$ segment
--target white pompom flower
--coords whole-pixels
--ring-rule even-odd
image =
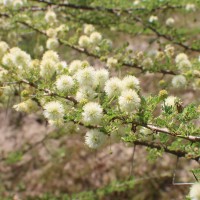
[[[64,116],[64,108],[62,103],[58,101],[53,101],[46,103],[44,106],[44,112],[43,112],[45,117],[49,120],[58,121],[56,120],[61,120]]]
[[[34,52],[37,56],[42,54],[44,51],[44,47],[41,45],[36,45],[33,51],[34,51]]]
[[[174,107],[177,100],[177,97],[171,96],[170,96],[166,98],[163,105],[170,107]]]
[[[168,18],[166,21],[166,25],[169,26],[173,26],[175,22],[174,18]]]
[[[122,86],[124,90],[133,89],[134,89],[138,90],[139,88],[139,81],[135,76],[129,75],[127,76],[125,76],[122,81]]]
[[[163,51],[157,51],[155,55],[155,60],[160,62],[161,61],[165,58],[165,55]]]
[[[57,68],[56,67],[59,62],[59,58],[58,54],[54,51],[53,50],[49,50],[45,52],[42,58],[42,60],[40,64],[40,75],[45,78],[49,78],[53,76],[56,72]]]
[[[58,61],[59,63],[59,57],[58,53],[52,50],[49,50],[45,52],[42,58],[42,60],[48,60],[49,59],[57,63]]]
[[[94,100],[97,95],[97,93],[90,87],[83,87],[79,88],[79,89],[76,94],[76,100],[79,102],[87,100],[89,101]]]
[[[22,73],[21,69],[25,70],[29,68],[31,64],[31,56],[24,51],[23,51],[17,47],[13,47],[15,48],[10,49],[10,52],[4,55],[3,60],[2,58],[2,63],[7,66],[10,67],[15,67],[20,70],[18,71],[21,73]]]
[[[177,64],[185,60],[188,60],[188,56],[184,53],[180,53],[176,56],[175,60],[176,64]]]
[[[93,32],[92,34],[91,32],[90,38],[90,42],[94,44],[98,44],[102,39],[102,35],[98,32]]]
[[[80,36],[80,37],[78,41],[78,43],[80,47],[86,48],[90,46],[90,38],[88,36],[84,35]]]
[[[22,68],[26,68],[30,66],[31,60],[31,56],[24,51],[20,50],[22,49],[16,48],[12,48],[10,51],[10,53],[14,55],[15,59],[15,62],[16,66],[19,66],[17,67],[21,66]]]
[[[91,33],[95,31],[95,27],[93,25],[89,24],[85,24],[84,27],[84,32],[86,35],[90,35]]]
[[[133,3],[134,6],[136,6],[140,4],[141,3],[140,0],[135,0]]]
[[[184,87],[187,83],[187,82],[186,78],[182,75],[176,75],[178,76],[174,76],[172,80],[172,83],[173,87],[177,88]]]
[[[3,56],[2,60],[2,64],[8,67],[14,67],[15,66],[14,57],[12,54],[8,53],[7,53]]]
[[[152,67],[153,65],[153,60],[151,58],[147,58],[142,61],[142,65],[146,68]]]
[[[149,21],[151,23],[157,22],[158,21],[158,17],[156,16],[152,16],[154,15],[150,16]]]
[[[53,60],[47,59],[44,60],[43,59],[40,65],[40,73],[41,77],[48,78],[52,77],[56,72],[56,68],[55,67],[56,64]]]
[[[186,6],[186,10],[189,11],[194,11],[192,12],[196,11],[196,7],[195,4],[187,4]]]
[[[56,88],[61,92],[67,93],[68,92],[74,87],[75,83],[72,77],[71,76],[63,75],[59,77],[56,82]]]
[[[97,129],[93,129],[91,130],[90,130],[86,133],[85,138],[85,143],[89,148],[96,149],[103,145],[105,143],[106,139],[106,135],[102,132]]]
[[[192,65],[188,58],[188,57],[185,53],[181,53],[177,55],[175,59],[175,61],[177,65],[180,70],[184,69],[188,69],[192,67]]]
[[[46,32],[47,36],[51,38],[55,38],[57,35],[57,29],[49,28]]]
[[[102,108],[98,103],[94,102],[90,102],[86,104],[85,104],[83,108],[83,112],[82,114],[84,123],[93,125],[97,125],[100,124],[103,116],[103,110]]]
[[[136,92],[136,91],[131,89],[129,90],[123,91],[120,97],[119,98],[119,105],[121,110],[128,113],[132,113],[137,111],[140,105],[141,101],[141,100],[139,96]]]
[[[95,75],[95,71],[93,67],[89,67],[82,69],[78,71],[75,75],[75,77],[77,81],[78,82],[80,87],[86,87],[91,86],[89,87],[94,87],[96,86]]]
[[[118,65],[118,60],[112,57],[111,57],[107,59],[107,61],[106,65],[110,68],[116,67],[117,63]]]
[[[108,70],[104,69],[99,69],[101,70],[97,70],[95,73],[96,79],[95,77],[96,83],[96,85],[100,87],[100,88],[104,87],[106,82],[109,78],[109,74]]]
[[[182,69],[190,69],[192,66],[191,62],[188,60],[184,60],[178,64],[178,68],[181,70]]]
[[[54,11],[50,10],[45,14],[45,19],[47,23],[52,24],[56,22],[57,18],[56,13]]]
[[[80,60],[73,60],[69,65],[69,73],[72,75],[74,75],[78,70],[83,69],[82,61]]]
[[[119,96],[122,90],[122,82],[119,78],[115,77],[110,78],[107,82],[106,81],[105,87],[104,89],[108,97],[112,97],[116,96],[115,97]]]
[[[168,57],[172,57],[174,55],[175,49],[172,45],[168,44],[168,46],[167,44],[164,51]]]
[[[190,189],[190,193],[189,193],[191,200],[200,200],[200,183],[195,183],[195,185],[194,183]]]
[[[26,68],[30,66],[31,60],[31,56],[24,51],[23,51],[20,49],[17,50],[13,52],[15,56],[15,59],[16,65],[21,66],[24,68]],[[9,51],[12,52],[12,49]]]

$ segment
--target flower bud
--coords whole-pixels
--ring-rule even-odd
[[[162,90],[158,93],[160,94],[158,95],[161,100],[164,100],[166,97],[167,99],[168,93],[166,90]]]
[[[168,18],[166,21],[166,25],[169,26],[173,26],[175,22],[176,21],[172,18]]]
[[[150,16],[149,21],[151,23],[157,22],[158,21],[158,17],[156,16],[152,16],[154,15]]]

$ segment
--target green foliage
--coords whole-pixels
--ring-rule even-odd
[[[6,161],[7,164],[15,164],[20,161],[21,161],[23,156],[23,152],[18,151],[16,152],[12,152],[7,156]]]
[[[196,179],[196,181],[200,181],[200,168],[199,168],[192,170],[192,172],[194,175]]]

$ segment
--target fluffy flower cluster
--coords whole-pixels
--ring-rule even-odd
[[[49,28],[46,32],[47,36],[51,38],[55,38],[57,35],[57,29]]]
[[[116,77],[113,77],[111,78],[106,82],[104,90],[109,98],[118,98],[119,105],[122,111],[129,113],[135,112],[139,107],[140,105],[141,100],[136,91],[139,89],[139,80],[134,76],[126,76],[122,80]]]
[[[174,107],[177,100],[177,97],[171,96],[170,96],[166,98],[164,104],[166,106],[170,107]]]
[[[68,69],[70,74],[77,84],[78,88],[79,88],[76,94],[76,100],[80,102],[80,101],[89,100],[93,100],[96,95],[96,90],[101,91],[104,89],[105,83],[108,79],[109,77],[109,73],[106,69],[102,69],[96,70],[92,67],[91,67],[87,61],[74,60],[69,64],[69,68]]]
[[[26,72],[27,73],[29,72],[32,66],[31,63],[31,56],[17,47],[13,47],[15,48],[10,49],[9,53],[7,53],[3,56],[2,61],[3,65],[4,65],[9,68],[13,68],[18,71],[18,73],[22,75],[23,74]],[[7,47],[3,50],[7,49]]]
[[[187,83],[187,82],[186,78],[182,75],[176,75],[178,76],[174,76],[172,80],[172,83],[173,87],[177,88],[184,87]]]
[[[107,61],[106,65],[110,68],[116,67],[116,66],[118,62],[118,60],[112,57],[111,57],[107,59]]]
[[[130,90],[123,91],[120,97],[119,98],[119,103],[121,110],[128,113],[132,113],[136,111],[139,108],[141,100],[140,99],[138,95],[135,91],[130,89]]]
[[[90,102],[86,104],[83,108],[83,112],[82,114],[84,123],[90,124],[93,125],[97,125],[102,122],[101,121],[101,120],[103,116],[103,110],[99,104],[95,102]]]
[[[78,102],[82,102],[82,101],[84,102],[85,100],[89,101],[94,100],[97,95],[97,94],[92,88],[88,87],[80,87],[76,94],[76,99]]]
[[[127,76],[125,76],[122,81],[122,84],[123,90],[133,89],[134,90],[139,90],[139,81],[135,76],[129,75]]]
[[[96,44],[98,44],[102,39],[102,35],[98,32],[94,32],[90,35],[90,39],[91,43]]]
[[[136,6],[140,4],[141,3],[140,0],[135,0],[133,3],[134,6]]]
[[[194,11],[192,12],[196,11],[196,7],[195,4],[187,4],[186,6],[186,10],[189,11]]]
[[[175,61],[177,65],[180,70],[189,69],[192,67],[191,62],[189,60],[187,55],[183,53],[181,53],[176,56]]]
[[[101,90],[104,86],[106,82],[109,78],[109,72],[105,69],[99,69],[101,70],[96,70],[95,75],[95,83],[96,81],[95,85],[97,85]]]
[[[96,31],[94,26],[89,24],[88,24],[84,26],[84,30],[83,31],[85,35],[81,35],[79,38],[78,42],[79,46],[84,47],[82,48],[87,48],[93,45],[97,45],[102,39],[102,35],[98,32]]]
[[[73,75],[79,70],[83,69],[84,67],[84,62],[80,60],[73,60],[69,65],[69,72],[72,76]]]
[[[120,79],[116,77],[113,77],[111,78],[107,81],[105,85],[105,89],[104,89],[108,97],[115,97],[119,96],[122,90],[122,84]]]
[[[106,139],[106,135],[98,130],[99,129],[94,129],[90,130],[86,133],[85,138],[85,142],[87,146],[91,148],[96,149],[103,145],[105,143]]]
[[[89,87],[94,87],[96,86],[95,75],[95,71],[93,67],[86,67],[86,68],[79,70],[78,71],[75,75],[75,77],[77,81],[80,86]]]
[[[128,75],[123,78],[123,80],[120,79],[116,77],[113,77],[108,80],[105,85],[105,91],[108,97],[117,97],[121,94],[122,90],[124,91],[132,89],[133,90],[138,90],[139,88],[139,80],[134,76]]]
[[[45,19],[47,23],[52,24],[56,22],[57,21],[57,17],[55,12],[52,10],[48,10],[45,15]]]
[[[84,33],[87,35],[89,35],[95,31],[95,27],[93,25],[89,24],[85,24],[84,27]]]
[[[150,16],[149,21],[150,23],[154,23],[154,22],[158,21],[158,17],[156,16],[152,16],[154,15]]]
[[[175,49],[174,48],[172,45],[166,45],[165,50],[164,50],[166,54],[168,57],[172,57],[174,54]]]
[[[91,43],[90,39],[87,35],[84,35],[80,36],[78,43],[79,45],[80,46],[84,48],[87,48]]]
[[[48,120],[53,121],[58,121],[63,119],[64,115],[64,108],[61,102],[57,101],[53,101],[46,103],[44,106],[44,115]]]
[[[173,26],[175,22],[174,18],[168,18],[166,21],[166,25],[169,26]]]
[[[157,51],[155,57],[156,60],[158,61],[162,61],[165,57],[165,56],[164,52],[160,51]]]
[[[153,62],[151,58],[147,58],[143,60],[142,65],[143,66],[146,68],[148,68],[152,66],[153,66]]]
[[[63,75],[59,77],[56,82],[56,88],[61,92],[67,93],[68,92],[74,87],[75,83],[72,77],[71,76]]]
[[[51,77],[55,74],[56,70],[56,66],[59,62],[59,57],[57,53],[51,50],[48,50],[50,51],[45,52],[42,59],[40,66],[40,75],[45,78],[47,78]]]

